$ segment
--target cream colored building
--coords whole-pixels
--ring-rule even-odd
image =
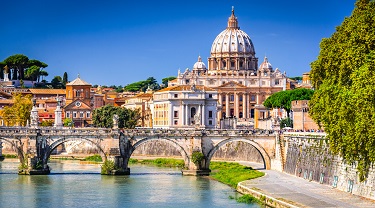
[[[183,85],[167,87],[154,93],[152,106],[153,124],[153,128],[204,128],[211,129],[216,128],[217,123],[217,105],[218,97],[217,93],[214,89],[204,86],[191,84],[193,85]]]
[[[121,107],[130,109],[134,110],[137,109],[139,110],[141,114],[141,118],[138,123],[137,126],[142,127],[152,127],[152,115],[151,108],[153,107],[152,102],[153,94],[152,90],[147,90],[146,93],[141,93],[134,96],[125,98],[125,102]]]
[[[244,31],[240,30],[237,18],[234,13],[234,9],[232,9],[232,13],[228,20],[227,27],[217,36],[213,42],[208,60],[208,67],[203,63],[200,56],[194,65],[192,70],[187,69],[183,72],[179,71],[177,78],[169,83],[169,86],[188,85],[194,84],[198,86],[205,86],[214,89],[218,94],[218,102],[222,107],[217,113],[218,119],[229,117],[236,117],[240,121],[253,121],[259,113],[255,113],[257,107],[261,106],[264,100],[273,93],[291,88],[290,81],[286,76],[285,71],[283,74],[278,68],[274,69],[266,56],[260,65],[258,65],[258,59],[255,55],[255,48],[250,38]]]

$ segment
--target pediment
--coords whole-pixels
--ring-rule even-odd
[[[245,88],[247,87],[239,83],[232,81],[228,82],[223,84],[224,85],[219,86],[219,88]]]
[[[91,109],[90,105],[86,104],[86,103],[79,99],[74,100],[72,103],[71,103],[65,106],[64,109],[67,110],[91,110]]]

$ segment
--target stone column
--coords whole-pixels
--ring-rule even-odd
[[[246,112],[247,118],[251,118],[250,113],[250,107],[251,109],[250,100],[250,94],[248,94],[250,93],[246,94],[247,100],[246,98],[247,102],[246,104],[247,104]]]
[[[182,108],[180,108],[181,110],[181,123],[182,121],[181,125],[184,126],[185,124],[185,104],[182,104]]]
[[[202,107],[202,112],[201,116],[202,114],[201,118],[202,122],[201,121],[202,126],[205,126],[205,104],[203,104]]]
[[[63,126],[62,119],[62,110],[60,104],[61,101],[59,97],[56,98],[57,102],[57,106],[55,112],[55,120],[54,127],[61,127]]]
[[[230,106],[229,102],[229,98],[230,94],[228,93],[226,93],[226,117],[229,117],[230,115],[230,111],[229,106]]]
[[[256,104],[259,104],[257,105],[261,104],[260,101],[260,94],[258,91],[256,94]]]
[[[243,111],[242,109],[243,117],[244,118],[246,119],[247,117],[246,111],[247,109],[247,94],[245,93],[243,93],[242,97]]]
[[[235,99],[234,108],[234,113],[236,118],[239,118],[239,95],[240,94],[236,93],[234,94],[235,98],[234,96]]]
[[[187,119],[189,119],[188,104],[186,104],[185,107],[185,111],[186,115],[185,120],[185,125],[189,126],[190,124],[189,125],[189,120]]]
[[[199,104],[198,111],[199,117],[200,115],[199,120],[199,125],[202,125],[202,115],[201,108],[202,110],[201,104]]]

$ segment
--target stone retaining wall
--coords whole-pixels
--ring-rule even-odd
[[[322,137],[312,138],[304,137],[289,137],[284,140],[286,143],[286,161],[284,167],[284,172],[301,177],[307,180],[314,181],[323,184],[329,185],[340,190],[345,191],[371,199],[375,199],[375,168],[370,169],[368,177],[364,182],[359,182],[359,175],[356,168],[356,164],[346,164],[339,156],[335,156],[330,152],[329,147],[328,140]]]

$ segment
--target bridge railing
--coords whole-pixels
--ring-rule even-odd
[[[238,135],[236,136],[261,135],[269,135],[273,134],[278,133],[277,131],[269,130],[255,130],[233,129],[154,129],[150,128],[148,129],[126,129],[122,130],[125,135],[131,135],[129,136],[135,135],[139,136],[146,135],[144,136],[151,135],[156,135],[165,136],[169,135],[182,136],[233,136]]]
[[[34,128],[26,127],[0,127],[0,135],[35,135],[39,134],[44,135],[56,135],[67,136],[67,135],[71,136],[78,135],[76,136],[83,135],[89,135],[93,136],[98,135],[96,136],[103,135],[109,135],[113,134],[113,133],[112,129],[102,128],[65,128],[43,127]]]

